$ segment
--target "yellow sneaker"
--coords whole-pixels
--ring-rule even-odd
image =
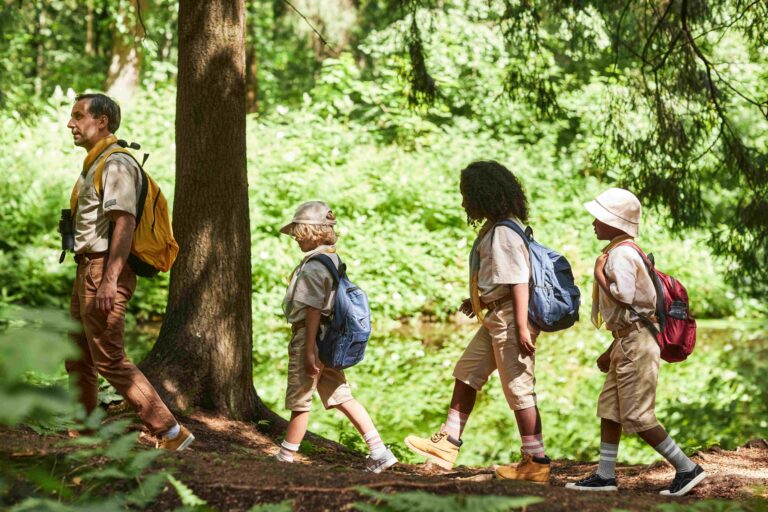
[[[425,457],[430,461],[445,469],[452,469],[458,455],[461,444],[461,441],[449,436],[447,432],[440,431],[431,436],[429,439],[412,436],[405,437],[405,444],[414,452]]]
[[[195,437],[187,428],[180,424],[180,432],[175,438],[171,439],[161,438],[157,445],[157,448],[172,451],[180,451],[185,449],[194,441]]]
[[[515,465],[507,465],[498,467],[495,472],[497,478],[515,480],[522,480],[545,484],[549,484],[550,468],[550,459],[546,456],[542,458],[533,456],[522,452],[522,461]]]

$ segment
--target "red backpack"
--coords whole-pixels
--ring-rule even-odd
[[[659,325],[658,330],[648,318],[638,315],[656,337],[661,351],[661,358],[670,363],[683,361],[693,352],[696,339],[696,320],[690,315],[688,294],[686,288],[676,279],[656,269],[652,255],[647,256],[635,242],[625,241],[616,246],[626,245],[635,249],[643,259],[655,288],[657,297],[656,314]],[[629,308],[636,314],[634,307]]]

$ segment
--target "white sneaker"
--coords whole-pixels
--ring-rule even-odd
[[[397,463],[398,461],[390,449],[386,449],[382,455],[377,458],[370,456],[366,459],[366,470],[377,474],[387,469]]]

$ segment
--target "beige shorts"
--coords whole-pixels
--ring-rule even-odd
[[[288,349],[289,354],[288,377],[285,405],[286,409],[295,412],[301,412],[310,411],[314,393],[316,389],[323,405],[327,409],[339,405],[353,399],[350,388],[342,370],[323,368],[317,376],[311,376],[306,373],[304,353],[305,341],[305,328],[300,328],[293,336]]]
[[[657,341],[646,328],[633,332],[622,338],[617,339],[612,350],[610,366],[603,389],[599,397],[597,416],[621,424],[624,432],[629,433],[643,432],[659,425],[655,415],[655,401],[660,358],[660,351]]]
[[[456,365],[453,374],[454,378],[479,391],[484,385],[494,370],[498,369],[499,376],[506,399],[512,410],[522,410],[536,405],[534,365],[534,357],[521,355],[518,343],[514,320],[513,301],[501,305],[485,317],[483,324],[470,342]],[[535,327],[529,326],[534,341],[539,332]]]

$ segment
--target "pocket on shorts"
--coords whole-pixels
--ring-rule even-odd
[[[86,264],[86,273],[85,271],[86,284],[90,284],[94,289],[98,289],[102,280],[104,260],[100,259],[98,260],[94,260]],[[103,266],[95,271],[93,270],[96,265],[100,265]]]

